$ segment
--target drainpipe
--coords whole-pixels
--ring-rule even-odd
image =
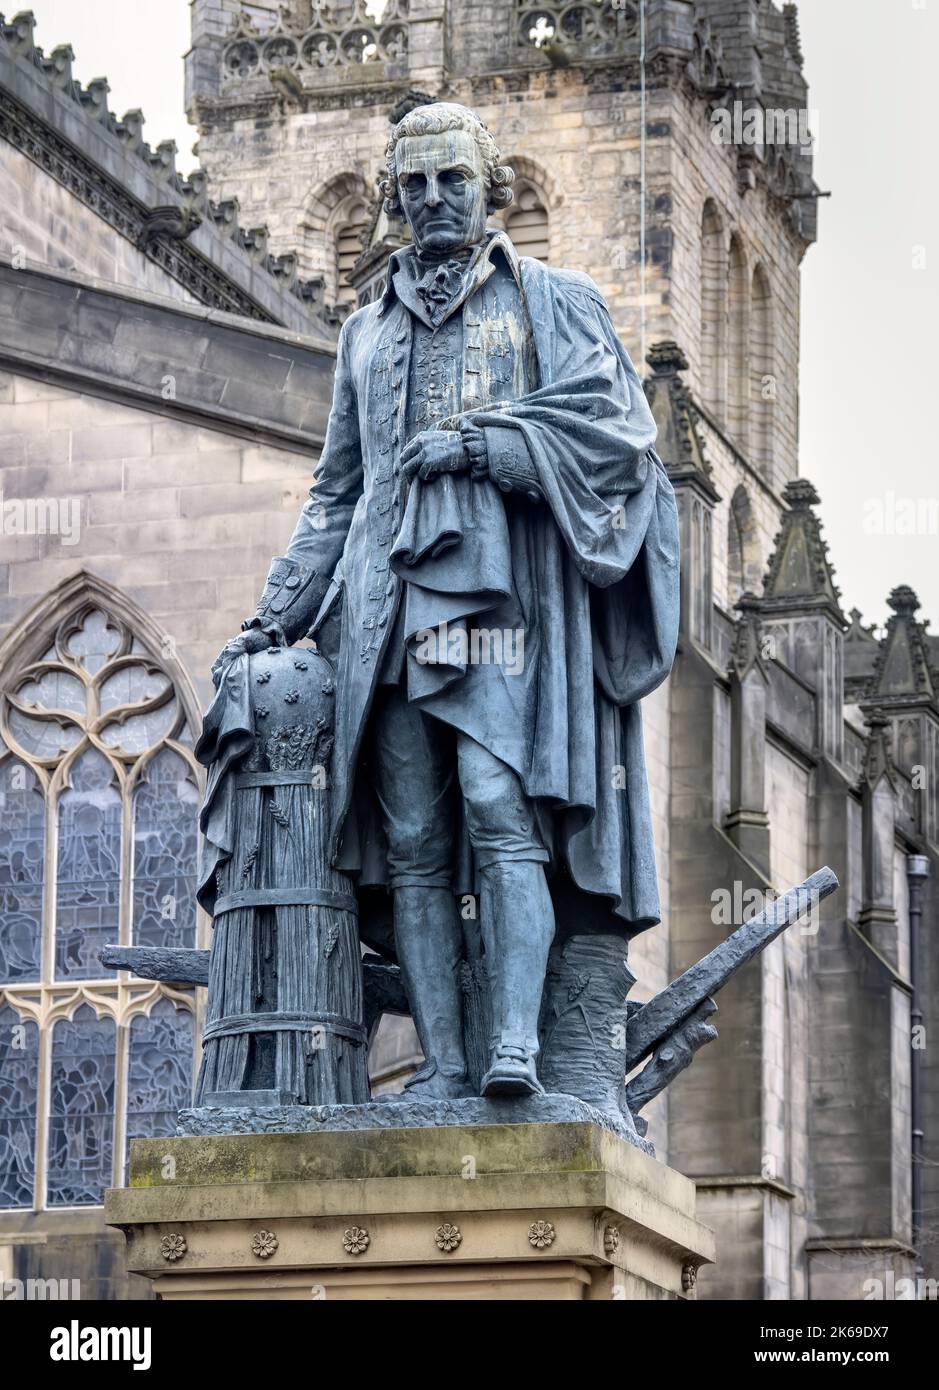
[[[916,1254],[917,1288],[922,1287],[919,1281],[924,1277],[922,1252],[923,1236],[923,1210],[922,1187],[924,1136],[922,1125],[922,1094],[921,1049],[918,1043],[923,1021],[919,987],[920,934],[923,906],[923,889],[931,873],[928,857],[921,855],[907,855],[906,868],[908,885],[911,1004],[911,1133],[912,1140],[911,1207],[912,1238]]]

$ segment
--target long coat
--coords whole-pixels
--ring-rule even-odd
[[[537,475],[538,502],[485,485],[474,494],[487,521],[474,546],[452,545],[442,556],[416,555],[401,539],[420,504],[432,513],[443,482],[465,509],[468,478],[413,484],[408,499],[398,465],[405,431],[413,320],[394,290],[391,270],[383,299],[352,314],[340,336],[332,410],[315,482],[286,554],[314,576],[290,617],[292,639],[312,625],[321,649],[336,665],[338,699],[332,811],[333,845],[339,863],[359,873],[362,886],[383,881],[373,820],[363,819],[360,768],[363,737],[384,651],[402,593],[424,627],[481,613],[497,624],[500,601],[524,616],[525,674],[510,690],[511,718],[487,719],[486,700],[473,699],[473,673],[467,668],[435,670],[408,658],[409,694],[431,713],[470,733],[516,769],[537,810],[552,857],[552,882],[560,917],[587,927],[631,934],[660,920],[639,700],[668,676],[679,629],[679,535],[674,493],[654,450],[655,427],[637,374],[617,337],[601,294],[588,277],[517,258],[506,238],[498,239],[519,283],[536,356],[536,388],[498,410],[478,401],[479,355],[499,351],[498,337],[467,337],[472,299],[464,307],[463,413],[485,434],[489,457]],[[406,633],[414,653],[413,622]]]

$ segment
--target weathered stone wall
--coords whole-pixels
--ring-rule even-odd
[[[699,1216],[717,1232],[718,1260],[715,1268],[702,1272],[702,1295],[708,1298],[786,1300],[806,1297],[803,1254],[809,1205],[808,1012],[806,981],[814,938],[794,927],[768,948],[719,995],[718,1039],[673,1086],[669,1114],[673,1160],[682,1169],[699,1175]],[[696,893],[701,921],[696,938],[684,922],[672,921],[674,949],[690,960],[740,922],[706,924],[704,896],[719,889],[736,889],[744,910],[751,901],[745,895],[760,886],[760,877],[714,830],[710,853],[705,852],[706,827],[673,826],[673,839],[701,846],[696,864],[684,855],[674,884],[677,894]],[[809,774],[780,747],[766,745],[767,803],[771,808],[771,879],[774,890],[782,891],[803,880],[808,873]],[[716,754],[727,722],[727,715],[714,721]],[[696,742],[693,733],[680,742],[690,753]]]
[[[4,1302],[13,1301],[9,1281],[20,1281],[27,1297],[29,1281],[66,1281],[57,1291],[64,1298],[109,1302],[126,1299],[149,1300],[154,1297],[151,1282],[127,1271],[124,1238],[105,1227],[101,1208],[87,1211],[0,1212],[0,1283],[6,1284]],[[32,1297],[54,1298],[56,1292],[40,1283]]]
[[[282,553],[310,484],[313,462],[309,455],[254,444],[237,437],[7,373],[0,375],[0,452],[4,501],[31,498],[78,498],[81,525],[74,545],[57,535],[0,535],[3,587],[0,599],[0,630],[5,630],[54,585],[83,569],[121,587],[165,632],[203,699],[210,693],[209,670],[216,654],[253,610],[273,553]]]
[[[814,960],[814,922],[805,922],[790,929],[764,953],[764,1011],[763,1016],[765,1173],[783,1182],[794,1195],[781,1203],[769,1248],[768,1297],[803,1299],[806,1295],[802,1252],[807,1233],[809,1169],[808,1071],[810,1050],[807,977]],[[767,804],[772,808],[771,865],[773,885],[780,892],[805,880],[815,867],[808,859],[811,778],[809,772],[775,745],[767,746]],[[780,1238],[785,1235],[785,1255]]]
[[[195,297],[59,183],[42,175],[35,164],[10,144],[0,140],[0,202],[4,208],[0,225],[0,256],[11,261],[24,257],[29,261],[58,271],[72,271],[126,287],[144,290],[194,305]]]

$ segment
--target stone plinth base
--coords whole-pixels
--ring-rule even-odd
[[[646,1299],[692,1297],[697,1267],[713,1260],[713,1235],[694,1219],[694,1183],[595,1124],[532,1124],[343,1132],[250,1134],[133,1141],[130,1187],[106,1194],[106,1221],[126,1233],[128,1270],[148,1276],[163,1299]]]
[[[263,1133],[293,1133],[329,1130],[364,1130],[455,1126],[496,1127],[525,1124],[595,1124],[654,1157],[653,1145],[635,1132],[619,1110],[606,1112],[574,1097],[559,1094],[519,1097],[434,1100],[412,1098],[407,1092],[379,1101],[356,1104],[336,1104],[313,1106],[267,1103],[267,1093],[244,1092],[230,1098],[210,1097],[210,1104],[180,1111],[177,1133],[182,1136]]]

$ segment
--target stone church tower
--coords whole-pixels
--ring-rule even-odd
[[[119,1258],[101,1220],[101,1191],[121,1181],[128,1137],[169,1133],[188,1086],[201,1005],[197,978],[170,987],[102,967],[99,944],[208,944],[193,896],[199,784],[192,743],[215,654],[253,606],[272,556],[286,545],[322,445],[339,322],[374,291],[404,230],[379,212],[375,185],[392,118],[438,96],[477,108],[516,171],[516,200],[501,218],[522,253],[593,276],[645,381],[683,522],[682,628],[674,674],[643,706],[664,921],[632,950],[636,998],[646,998],[724,938],[760,900],[831,864],[842,890],[750,965],[719,995],[718,1038],[648,1111],[658,1157],[697,1180],[699,1217],[717,1231],[718,1264],[700,1277],[699,1297],[860,1300],[904,1276],[939,1277],[939,1060],[924,1041],[939,1030],[939,646],[899,575],[884,633],[845,613],[816,512],[819,496],[798,469],[799,266],[815,235],[816,203],[796,7],[765,0],[290,0],[194,0],[186,95],[202,167],[187,180],[176,173],[173,144],[147,145],[140,112],[110,113],[105,79],[76,83],[67,44],[43,54],[27,12],[0,27],[0,483],[4,505],[0,557],[0,1277],[61,1272],[117,1297]],[[393,1088],[416,1061],[414,1033],[386,1017],[372,1061],[378,1083]],[[19,524],[51,499],[81,506],[72,535]]]

